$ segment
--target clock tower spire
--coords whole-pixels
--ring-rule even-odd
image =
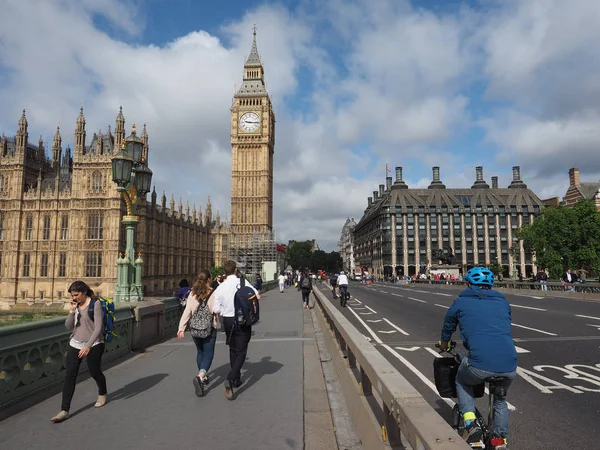
[[[253,41],[250,53],[244,65],[243,83],[234,95],[231,111],[232,181],[231,206],[231,230],[232,234],[249,236],[254,233],[273,232],[273,163],[275,132],[275,116],[270,98],[264,82],[264,69],[258,52],[256,26],[253,31]]]

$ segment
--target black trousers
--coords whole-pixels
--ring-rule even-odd
[[[229,346],[230,358],[230,371],[226,378],[231,382],[241,379],[241,370],[245,361],[249,342],[251,338],[252,327],[241,327],[235,326],[235,319],[232,317],[224,317],[223,319],[226,335],[226,341]]]
[[[63,391],[61,410],[69,412],[71,402],[75,389],[78,373],[82,359],[78,357],[80,350],[69,345],[66,357],[66,373]],[[102,343],[92,347],[86,357],[87,365],[90,374],[95,381],[98,387],[99,395],[106,395],[107,390],[105,377],[101,370],[101,361],[106,345]]]

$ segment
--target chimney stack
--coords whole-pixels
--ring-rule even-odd
[[[483,167],[481,166],[477,166],[476,169],[476,180],[472,188],[489,188],[489,185],[484,181],[483,174]]]
[[[376,201],[377,201],[378,197],[378,191],[373,191],[373,200]]]
[[[372,205],[373,199],[372,197],[368,197],[368,207],[370,207]]]
[[[520,178],[520,166],[513,166],[512,170],[513,174],[513,180],[509,186],[509,188],[527,188],[527,186]]]
[[[383,197],[384,193],[385,186],[384,184],[380,184],[379,187],[379,196],[382,197]]]
[[[391,190],[392,184],[392,177],[386,177],[386,190],[389,191]]]
[[[396,176],[395,184],[396,188],[404,189],[408,189],[408,187],[404,181],[403,182],[402,174],[402,170],[403,170],[401,166],[399,166],[395,168]]]
[[[513,166],[512,170],[513,174],[513,182],[516,182],[521,181],[520,178],[520,166]]]
[[[492,188],[494,189],[498,189],[498,177],[496,176],[494,176],[491,178],[492,182]]]
[[[402,167],[399,166],[395,168],[396,178],[395,182],[398,183],[403,181],[402,176]]]
[[[569,177],[570,187],[580,186],[580,176],[579,169],[577,168],[571,168],[569,171]]]
[[[437,166],[432,168],[433,174],[433,179],[431,183],[428,188],[429,189],[444,189],[447,187],[441,182],[440,177],[440,168]]]

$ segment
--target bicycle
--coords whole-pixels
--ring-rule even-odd
[[[345,307],[347,306],[347,302],[350,298],[350,295],[347,288],[347,285],[343,285],[339,287],[340,293],[340,303],[341,307]]]
[[[479,442],[469,443],[471,448],[485,449],[489,445],[491,449],[504,443],[503,439],[492,435],[495,415],[493,407],[495,396],[506,396],[506,388],[502,387],[502,384],[507,381],[506,377],[490,377],[485,379],[484,384],[474,386],[474,398],[484,397],[484,387],[488,388],[488,412],[487,423],[484,417],[476,407],[475,410],[476,419],[482,431],[482,438]],[[450,398],[457,398],[456,387],[456,374],[464,356],[456,351],[456,342],[451,340],[449,349],[442,349],[438,344],[434,345],[440,350],[440,353],[448,353],[453,357],[449,358],[436,358],[434,362],[434,372],[436,387],[441,397]],[[451,425],[461,437],[463,437],[466,427],[462,416],[456,403],[453,408]],[[444,362],[443,360],[454,360]]]

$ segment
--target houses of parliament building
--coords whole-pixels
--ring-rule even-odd
[[[75,122],[74,149],[63,149],[61,131],[58,126],[49,153],[41,137],[37,145],[29,142],[29,127],[25,110],[21,115],[14,138],[3,133],[0,142],[0,308],[8,308],[16,303],[61,302],[68,298],[68,287],[75,280],[84,280],[98,295],[113,296],[117,279],[117,258],[126,250],[125,228],[120,221],[127,213],[125,204],[112,180],[112,159],[125,141],[125,118],[121,107],[116,117],[114,130],[94,133],[88,145],[85,115],[82,107]],[[159,199],[154,189],[149,199],[141,199],[136,211],[139,217],[134,244],[136,252],[143,260],[142,283],[145,297],[171,295],[183,277],[193,282],[199,270],[221,265],[226,258],[239,253],[259,263],[275,258],[266,251],[273,246],[263,238],[272,235],[274,129],[275,117],[264,79],[264,70],[257,49],[255,27],[252,48],[244,66],[243,83],[234,96],[231,109],[232,182],[231,205],[232,223],[222,222],[218,212],[214,218],[209,198],[204,210],[175,202],[173,195],[168,205],[165,193]],[[148,163],[151,155],[146,125],[139,136],[143,142],[143,158]],[[250,236],[261,241],[260,248],[250,247],[248,240]],[[258,268],[249,263],[248,270]]]

